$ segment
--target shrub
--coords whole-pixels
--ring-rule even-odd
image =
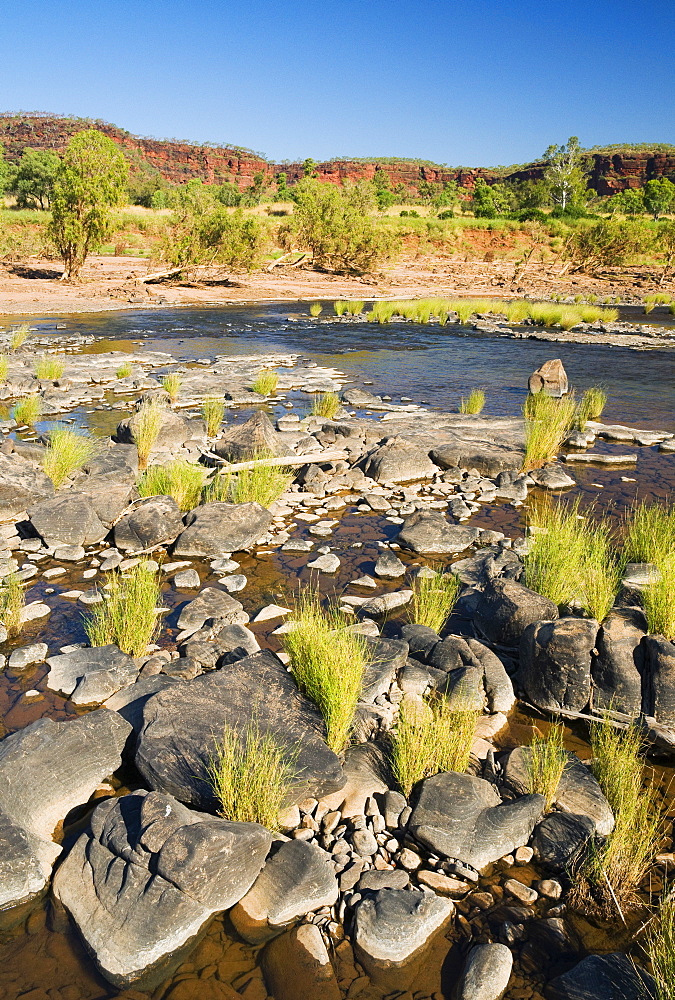
[[[675,555],[669,558],[660,560],[656,563],[659,573],[659,578],[645,588],[643,596],[643,604],[649,633],[663,636],[670,641],[675,641]]]
[[[607,403],[607,394],[599,387],[592,387],[585,391],[581,400],[577,408],[576,419],[576,423],[580,430],[584,430],[588,420],[600,417]]]
[[[159,381],[169,396],[171,403],[173,404],[177,401],[182,382],[182,381],[179,375],[175,373],[164,375]]]
[[[523,410],[525,421],[525,442],[526,446],[524,468],[529,469],[539,466],[555,456],[568,434],[573,424],[575,416],[575,401],[573,395],[569,394],[559,399],[546,395],[543,391],[527,397]]]
[[[122,379],[127,378],[132,376],[133,372],[133,369],[130,363],[126,363],[117,368],[116,374],[117,378]]]
[[[18,350],[25,342],[30,332],[30,328],[28,324],[23,324],[11,331],[10,338],[10,349],[14,351]]]
[[[53,381],[60,379],[64,371],[64,365],[63,360],[59,358],[42,355],[35,363],[34,368],[35,374],[38,380]]]
[[[157,573],[148,567],[147,562],[141,562],[123,574],[116,571],[111,573],[103,602],[93,606],[91,613],[85,618],[84,627],[92,647],[115,644],[124,652],[132,656],[140,656],[144,654],[149,643],[153,641],[160,629],[160,619],[157,612],[161,591]]]
[[[76,471],[84,466],[93,457],[96,447],[96,441],[86,433],[76,431],[61,425],[56,425],[49,431],[48,442],[43,459],[43,467],[46,474],[52,481],[57,490]]]
[[[201,409],[202,417],[204,421],[207,437],[215,437],[221,426],[225,411],[225,403],[223,397],[211,397],[203,400]]]
[[[328,392],[317,395],[314,400],[311,411],[312,415],[323,417],[331,420],[335,418],[340,408],[341,404],[339,397],[335,392]]]
[[[293,480],[293,476],[278,466],[255,464],[251,468],[239,470],[235,476],[231,476],[226,472],[222,477],[217,476],[212,489],[226,493],[230,502],[237,503],[257,502],[266,508],[281,496]],[[263,451],[257,451],[253,457],[253,461],[258,461],[272,456]],[[223,485],[218,486],[221,480]]]
[[[181,511],[189,511],[199,505],[208,472],[205,467],[182,459],[178,459],[164,466],[151,466],[144,472],[137,485],[138,492],[141,497],[160,496],[172,496]]]
[[[164,414],[164,407],[159,399],[151,399],[142,403],[137,413],[133,433],[135,443],[137,448],[139,464],[139,468],[142,472],[147,466],[150,455],[159,435],[162,425]]]
[[[269,396],[275,393],[278,385],[278,376],[276,372],[272,370],[261,370],[252,384],[251,389],[255,392],[265,396]]]
[[[311,317],[318,317],[321,313],[323,308],[321,303],[315,302],[310,305],[309,312]]]
[[[16,574],[11,573],[0,582],[0,621],[4,626],[10,638],[20,632],[22,624],[21,617],[25,602],[25,597],[22,583]]]
[[[549,729],[547,734],[543,736],[537,731],[533,737],[530,747],[530,756],[528,762],[528,792],[544,795],[545,800],[545,811],[550,812],[559,784],[568,761],[567,753],[564,748],[564,724],[555,722]]]
[[[450,572],[435,570],[433,576],[417,575],[412,585],[413,595],[409,610],[409,619],[412,623],[427,626],[439,633],[450,615],[458,598],[460,586],[458,578]]]
[[[391,756],[394,775],[402,791],[408,797],[417,783],[427,777],[443,771],[465,772],[468,765],[479,713],[467,711],[451,711],[445,698],[429,699],[422,705],[402,701],[397,724],[392,734]]]
[[[12,410],[12,416],[18,425],[34,426],[40,418],[41,414],[41,400],[39,396],[28,396],[15,403]]]
[[[207,771],[211,785],[220,805],[220,815],[233,822],[258,823],[275,832],[278,828],[278,817],[295,779],[295,756],[282,746],[271,733],[262,733],[257,722],[253,719],[242,733],[226,725],[220,740],[216,742],[214,752],[210,755]]]
[[[484,391],[477,389],[472,390],[467,398],[462,397],[460,403],[459,412],[463,414],[480,414],[484,408],[485,402],[485,395]]]
[[[290,620],[291,630],[284,638],[284,645],[289,655],[292,673],[300,689],[317,705],[325,720],[328,746],[336,753],[340,753],[346,748],[353,723],[355,710],[361,691],[367,655],[364,637],[345,630],[345,622],[340,613],[332,609],[326,611],[322,608],[319,593],[306,592],[300,596],[293,616]]]

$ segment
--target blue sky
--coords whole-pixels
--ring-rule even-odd
[[[301,0],[93,0],[27,0],[4,4],[0,33],[0,110],[42,110],[105,119],[141,135],[238,144],[258,150],[274,160],[339,156],[417,156],[454,165],[493,165],[526,162],[540,155],[546,146],[576,133],[584,146],[621,142],[675,142],[675,4],[670,0]]]

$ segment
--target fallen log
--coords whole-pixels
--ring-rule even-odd
[[[319,465],[349,459],[347,451],[335,451],[314,452],[304,455],[297,456],[295,455],[264,458],[234,463],[229,463],[224,459],[209,450],[199,448],[201,454],[219,463],[228,471],[235,472],[249,469],[259,466],[278,466],[297,467],[309,464],[315,464]]]
[[[183,267],[177,267],[166,271],[153,272],[140,277],[139,281],[144,284],[160,282],[171,278],[176,277],[182,273],[184,269]]]

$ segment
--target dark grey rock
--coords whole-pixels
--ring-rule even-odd
[[[475,945],[470,951],[457,988],[457,1000],[501,1000],[508,987],[513,964],[513,957],[509,948],[503,944],[490,943]]]
[[[663,637],[650,635],[642,640],[645,658],[645,681],[643,691],[643,709],[660,724],[670,728],[675,728],[675,643],[669,641]]]
[[[397,578],[403,576],[406,570],[405,564],[399,559],[393,551],[389,549],[384,549],[376,561],[374,572],[376,576],[387,578]]]
[[[207,587],[202,590],[198,596],[183,607],[177,622],[178,628],[182,630],[192,628],[199,629],[209,620],[219,621],[229,624],[239,624],[242,620],[243,607],[239,601],[229,595],[226,591],[213,587]],[[249,620],[247,615],[244,620]]]
[[[456,554],[465,550],[478,539],[479,532],[477,528],[451,524],[439,511],[418,511],[407,518],[396,540],[403,548],[411,550],[419,554]]]
[[[589,955],[571,969],[549,982],[544,991],[547,1000],[645,1000],[656,995],[654,982],[651,976],[636,967],[634,963],[627,955],[618,952],[604,955]]]
[[[267,531],[272,521],[270,512],[257,503],[232,504],[221,502],[209,502],[195,509],[185,517],[186,528],[177,539],[174,549],[174,557],[215,557],[224,552],[236,552],[249,548]]]
[[[389,789],[384,796],[384,814],[386,827],[391,830],[395,830],[399,824],[400,815],[407,805],[407,801],[404,795],[399,792]]]
[[[277,432],[264,410],[257,410],[246,422],[227,430],[221,439],[214,444],[215,454],[234,462],[250,460],[258,453],[265,452],[278,456],[290,455],[294,453],[284,441],[282,435]]]
[[[599,626],[595,620],[566,617],[555,621],[545,621],[530,625],[525,630],[520,641],[520,664],[518,679],[528,700],[539,708],[554,712],[562,709],[576,711],[582,710],[588,703],[591,691],[591,655],[595,647]]]
[[[405,439],[395,437],[388,440],[369,455],[364,467],[365,474],[380,483],[391,482],[405,482],[433,477],[440,469],[431,461],[427,450],[413,445]]]
[[[364,636],[364,641],[367,647],[369,661],[364,674],[361,700],[367,703],[372,704],[378,696],[388,691],[392,681],[405,664],[408,656],[408,643],[403,641]]]
[[[495,443],[465,440],[458,438],[454,441],[442,444],[432,449],[431,457],[435,463],[443,469],[452,469],[458,466],[463,469],[476,469],[481,475],[492,477],[505,470],[518,471],[522,467],[524,456],[524,445],[522,450]]]
[[[188,421],[168,407],[162,411],[162,419],[160,429],[151,453],[152,456],[161,451],[171,453],[178,451],[182,446],[192,438],[193,432]],[[139,419],[138,410],[130,417],[120,422],[116,428],[115,438],[118,443],[130,443],[135,444],[135,434]]]
[[[151,696],[178,682],[176,680],[162,673],[140,677],[137,681],[118,691],[104,702],[103,707],[117,712],[132,726],[135,733],[139,732],[142,726],[144,705]]]
[[[410,656],[419,659],[426,660],[428,656],[436,645],[440,640],[439,636],[429,627],[421,625],[406,624],[401,627],[401,638],[408,642]]]
[[[354,926],[355,955],[370,977],[376,979],[382,970],[392,970],[398,972],[425,947],[433,936],[450,918],[454,911],[454,902],[431,893],[390,889],[382,889],[361,901],[356,908]]]
[[[33,527],[48,546],[55,546],[59,544],[74,545],[85,545],[99,542],[106,536],[108,529],[99,519],[90,498],[83,494],[69,490],[52,498],[46,499],[30,507],[28,514]]]
[[[475,623],[489,641],[503,645],[517,647],[527,626],[542,621],[552,621],[558,618],[558,608],[549,600],[513,580],[494,579],[486,588],[479,601],[474,618]]]
[[[124,511],[134,497],[134,480],[124,479],[120,480],[118,472],[111,473],[96,475],[82,475],[76,479],[75,488],[81,493],[88,496],[96,514],[102,523],[108,528]]]
[[[595,835],[595,822],[588,816],[557,812],[549,814],[536,826],[532,840],[532,846],[535,852],[535,858],[545,867],[554,872],[567,872],[576,864],[582,855],[589,841]]]
[[[576,485],[576,482],[567,472],[562,465],[555,463],[533,471],[529,474],[535,484],[545,489],[557,490],[567,488]]]
[[[543,809],[544,799],[539,795],[526,795],[511,803],[503,803],[494,788],[489,782],[471,775],[445,771],[422,782],[418,801],[410,818],[409,831],[416,840],[435,853],[458,860],[478,870],[527,843]]]
[[[53,484],[43,471],[32,462],[22,458],[18,455],[7,455],[0,453],[0,515],[5,519],[11,519],[44,499],[54,495]]]
[[[115,693],[136,679],[140,668],[138,661],[119,650],[117,646],[112,644],[108,646],[77,649],[67,653],[48,657],[46,662],[50,668],[47,679],[48,688],[70,697],[75,704],[87,705],[104,702]]]
[[[377,891],[381,889],[394,889],[401,890],[406,888],[410,882],[410,876],[404,869],[380,870],[373,869],[361,875],[356,886],[356,890],[360,892],[369,891]]]
[[[291,796],[293,803],[311,795],[317,797],[338,790],[345,782],[339,760],[325,744],[323,722],[317,709],[299,693],[293,679],[274,655],[265,651],[247,657],[190,681],[182,682],[150,698],[144,706],[144,725],[139,737],[136,764],[152,788],[160,789],[195,807],[215,810],[216,803],[205,771],[216,740],[226,724],[242,731],[253,718],[262,732],[270,732],[287,749],[297,775]]]
[[[71,914],[99,971],[119,989],[133,984],[150,988],[167,977],[182,957],[181,949],[193,940],[212,914],[232,907],[248,890],[262,868],[271,840],[269,832],[257,824],[235,823],[192,812],[170,797],[156,792],[140,791],[102,803],[92,814],[91,829],[79,838],[54,879],[54,894]]]
[[[593,708],[600,710],[610,709],[635,717],[640,713],[642,702],[642,675],[644,667],[644,648],[640,643],[646,632],[646,623],[641,612],[636,609],[625,608],[612,611],[601,625],[597,638],[598,655],[592,659],[591,670]]]
[[[482,643],[475,639],[467,638],[466,642],[473,655],[483,671],[483,683],[487,697],[489,712],[494,713],[500,712],[508,713],[515,703],[515,695],[512,682],[502,662],[497,655]]]
[[[165,496],[151,498],[137,506],[117,523],[114,529],[114,538],[115,546],[122,551],[139,552],[163,543],[172,543],[183,529],[183,521],[181,513],[173,498]]]

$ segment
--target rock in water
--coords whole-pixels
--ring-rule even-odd
[[[566,617],[555,621],[545,621],[530,625],[524,630],[520,644],[520,662],[519,679],[529,701],[540,708],[555,712],[560,709],[580,711],[588,704],[591,690],[591,655],[594,650],[599,627],[598,622],[593,619],[581,619],[574,617]]]
[[[514,647],[518,645],[522,635],[528,625],[543,621],[553,621],[558,618],[558,608],[553,602],[513,580],[505,579],[494,579],[485,589],[479,601],[474,617],[475,622],[483,634],[492,642]]]
[[[509,984],[514,959],[509,948],[502,944],[489,943],[476,945],[470,952],[458,986],[457,1000],[501,1000]]]
[[[155,442],[152,448],[152,454],[161,451],[172,453],[179,450],[192,436],[192,430],[187,420],[167,407],[161,410],[161,426]],[[120,422],[117,427],[115,437],[118,443],[135,443],[135,436],[140,418],[138,409],[132,416]]]
[[[28,512],[33,528],[49,547],[60,544],[73,545],[86,545],[101,541],[108,532],[108,528],[101,523],[89,497],[74,491],[66,491],[66,493],[41,501],[30,508]]]
[[[405,482],[433,477],[435,473],[439,471],[437,466],[430,460],[428,451],[402,438],[393,438],[388,440],[368,457],[364,470],[365,474],[380,483],[393,482]]]
[[[642,970],[638,970],[632,960],[622,953],[612,953],[603,955],[589,955],[570,970],[554,979],[547,985],[545,993],[547,1000],[643,1000],[647,997],[655,996],[655,984],[651,976]]]
[[[175,501],[169,496],[149,498],[146,503],[138,505],[127,515],[122,518],[114,528],[114,539],[116,547],[123,551],[139,552],[159,544],[173,542],[184,527],[181,513]]]
[[[83,705],[101,703],[135,680],[139,671],[139,663],[119,649],[115,644],[99,647],[76,649],[71,652],[48,657],[46,661],[50,668],[47,680],[47,685],[49,689],[70,697],[74,703]]]
[[[409,830],[413,837],[433,852],[462,862],[478,870],[527,843],[544,808],[544,798],[540,795],[525,795],[513,802],[504,803],[489,782],[471,775],[445,771],[422,782],[419,798],[410,819]]]
[[[54,879],[54,894],[71,914],[100,972],[117,988],[137,983],[149,988],[165,979],[181,961],[185,947],[214,913],[230,908],[246,893],[261,870],[271,842],[271,834],[258,824],[236,823],[192,812],[166,794],[139,791],[102,803],[91,816],[91,829],[79,838]]]
[[[177,539],[173,553],[175,557],[216,557],[225,552],[231,553],[244,550],[254,544],[268,529],[273,519],[269,511],[256,502],[237,504],[214,501],[202,505],[185,516],[187,526]]]
[[[5,519],[10,520],[44,498],[53,496],[54,490],[52,482],[40,468],[36,468],[34,463],[15,454],[7,455],[0,453],[0,515]]]
[[[214,450],[216,454],[233,462],[252,460],[256,454],[266,453],[275,456],[293,455],[292,450],[286,445],[282,437],[276,430],[264,410],[257,410],[246,422],[230,429],[215,443]]]
[[[636,609],[622,608],[611,612],[603,622],[597,637],[598,655],[593,659],[591,667],[593,707],[600,710],[609,709],[635,717],[640,713],[642,702],[642,679],[644,655],[644,647],[640,644],[646,632],[646,623],[641,612]]]
[[[566,394],[569,388],[567,375],[560,359],[554,359],[546,362],[528,378],[528,389],[532,395],[543,391],[547,395],[559,398]]]
[[[137,766],[152,788],[159,789],[194,807],[215,810],[216,804],[207,776],[209,757],[225,724],[242,732],[253,719],[263,733],[270,732],[288,751],[296,777],[292,794],[293,801],[300,801],[309,795],[317,797],[339,790],[344,785],[344,776],[338,759],[325,743],[323,720],[314,705],[301,695],[282,663],[271,652],[263,651],[226,665],[216,671],[173,686],[149,698],[143,709],[143,727],[139,736],[136,760]]]
[[[271,942],[262,953],[262,969],[267,987],[276,1000],[338,1000],[342,997],[320,928],[312,924],[304,924],[285,933]]]
[[[409,549],[419,554],[455,554],[465,550],[478,539],[479,530],[475,528],[451,524],[439,511],[418,511],[407,518],[396,540],[404,548]]]
[[[670,728],[675,728],[675,644],[660,636],[647,636],[643,641],[645,653],[646,679],[643,708],[661,724]]]

